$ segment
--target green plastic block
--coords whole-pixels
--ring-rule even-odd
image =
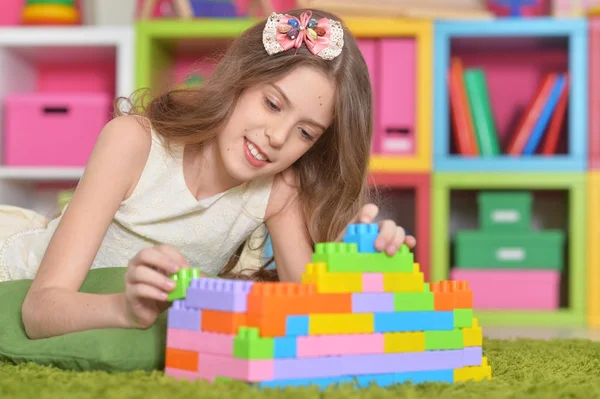
[[[472,325],[473,313],[473,309],[454,309],[454,324],[455,328],[460,328],[471,327]]]
[[[391,257],[384,252],[370,253],[359,253],[357,243],[339,243],[317,243],[315,247],[315,251],[312,257],[312,262],[326,262],[328,272],[370,272],[374,273],[397,272],[413,272],[414,257],[407,245],[402,245],[396,254]]]
[[[425,331],[425,350],[444,350],[461,349],[464,347],[463,342],[463,335],[462,330],[458,329],[453,330],[445,331]]]
[[[434,311],[434,294],[427,290],[423,292],[406,292],[394,293],[394,311]]]
[[[204,277],[206,275],[198,268],[184,268],[186,269],[181,269],[175,274],[171,274],[170,278],[177,283],[175,289],[168,294],[168,301],[172,301],[180,299],[184,299],[186,296],[187,289],[193,279]]]
[[[274,359],[275,342],[273,338],[260,338],[258,328],[250,327],[239,327],[237,336],[234,338],[233,349],[233,357],[245,359]]]
[[[70,7],[74,7],[75,5],[75,0],[27,0],[25,4],[28,5],[61,5]]]
[[[564,267],[563,259],[565,236],[564,232],[560,230],[545,230],[525,232],[499,232],[483,230],[464,230],[456,233],[456,262],[455,267],[469,269],[544,269],[562,271]]]

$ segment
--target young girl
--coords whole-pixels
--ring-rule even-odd
[[[278,280],[299,282],[316,242],[340,240],[348,223],[372,223],[377,216],[377,206],[366,203],[366,186],[372,130],[372,95],[368,71],[355,40],[336,17],[321,11],[298,10],[283,14],[275,14],[246,31],[232,44],[212,75],[200,88],[172,90],[155,98],[143,107],[133,107],[127,115],[119,115],[103,128],[71,202],[60,216],[44,226],[12,233],[0,243],[0,279],[34,278],[21,312],[28,336],[33,339],[98,328],[148,328],[167,307],[167,293],[175,287],[167,276],[183,267],[200,267],[204,272],[235,277],[243,267],[251,267],[251,279],[274,279],[263,266],[235,264],[250,235],[265,224],[272,242]],[[114,295],[85,294],[78,291],[90,268],[114,267],[127,266],[125,292]],[[389,219],[380,223],[376,248],[391,255],[404,243],[412,247],[417,242]],[[23,212],[28,223],[36,222],[36,215],[13,207],[14,212]]]

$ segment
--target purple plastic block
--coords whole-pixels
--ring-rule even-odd
[[[482,347],[466,347],[462,350],[464,351],[463,358],[463,366],[477,366],[481,365],[482,361],[482,356],[483,354]]]
[[[290,379],[343,376],[354,375],[398,373],[454,369],[463,367],[463,360],[464,354],[463,350],[443,350],[435,351],[359,355],[337,356],[316,358],[274,359],[274,379]]]
[[[352,293],[352,313],[390,312],[394,312],[394,293]]]
[[[309,358],[274,359],[274,380],[311,378],[320,377],[335,377],[344,375],[343,370],[342,356],[333,356],[329,357]]]
[[[197,309],[193,309],[186,307],[183,300],[175,300],[168,311],[168,321],[167,323],[169,328],[188,330],[200,331],[201,323],[201,311]]]
[[[191,284],[187,291],[186,298],[186,306],[193,308],[211,310],[238,312],[245,312],[247,309],[247,297],[253,284],[253,281],[231,280],[215,278],[203,278],[201,279],[192,280]]]

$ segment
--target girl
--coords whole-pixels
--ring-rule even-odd
[[[341,240],[347,223],[370,223],[377,217],[377,207],[366,203],[366,186],[372,129],[371,87],[367,68],[355,40],[336,17],[321,11],[298,10],[283,14],[275,14],[243,33],[231,46],[208,81],[201,88],[172,90],[110,121],[101,132],[72,200],[59,217],[44,226],[17,232],[4,239],[0,249],[0,271],[5,279],[34,278],[21,313],[28,336],[33,339],[98,328],[148,328],[167,306],[167,293],[174,288],[168,274],[192,265],[207,273],[234,277],[249,266],[251,278],[300,282],[305,265],[310,262],[314,243]],[[89,269],[127,265],[125,292],[114,295],[89,294],[77,292]],[[268,229],[272,243],[277,274],[248,262],[236,262],[249,237],[263,225]],[[382,221],[375,248],[391,255],[404,243],[412,247],[417,243],[391,220]]]

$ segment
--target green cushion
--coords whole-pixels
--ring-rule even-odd
[[[31,340],[26,336],[21,317],[21,306],[31,282],[30,279],[0,283],[0,360],[6,360],[17,364],[30,362],[57,367],[63,369],[82,371],[93,370],[101,370],[109,372],[116,372],[140,370],[150,371],[163,369],[166,338],[167,312],[163,313],[152,327],[146,330],[130,329],[111,329],[93,330],[68,334],[61,336],[38,340]],[[119,267],[91,270],[82,286],[81,291],[91,293],[113,293],[122,292],[124,287],[123,276],[127,268]]]

